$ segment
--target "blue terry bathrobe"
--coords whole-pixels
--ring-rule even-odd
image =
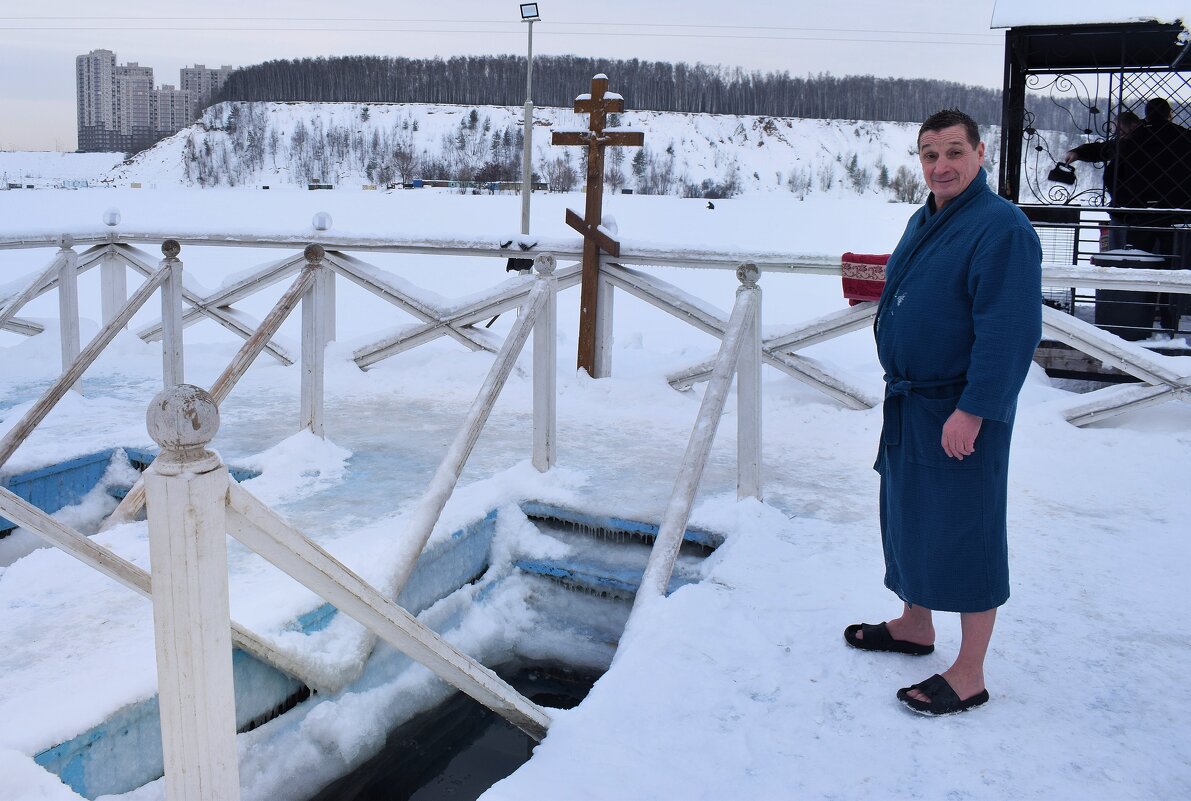
[[[880,517],[886,566],[885,584],[904,601],[938,611],[981,612],[1003,604],[1009,596],[1006,519],[1007,466],[1016,401],[1041,334],[1041,251],[1038,238],[1022,211],[990,191],[982,168],[967,189],[938,212],[933,197],[913,216],[889,261],[874,328],[879,360],[885,372],[884,424],[875,467],[881,476]],[[956,407],[984,419],[972,455],[959,460],[948,457],[941,446],[941,427]]]

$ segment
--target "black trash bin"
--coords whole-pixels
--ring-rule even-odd
[[[1115,334],[1123,339],[1135,341],[1147,339],[1152,336],[1158,293],[1107,289],[1098,289],[1095,293],[1095,324]],[[1167,263],[1166,258],[1135,248],[1127,247],[1094,255],[1090,259],[1093,265],[1118,268],[1147,269],[1166,269]]]

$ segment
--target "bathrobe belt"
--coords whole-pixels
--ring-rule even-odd
[[[907,379],[885,375],[886,389],[883,407],[883,440],[886,445],[899,445],[901,441],[901,421],[903,400],[910,396],[912,392],[917,392],[927,397],[935,398],[957,396],[962,392],[966,382],[965,378],[950,378],[927,381],[912,381]]]

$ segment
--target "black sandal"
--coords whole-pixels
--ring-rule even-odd
[[[903,640],[894,639],[890,634],[886,622],[875,625],[867,624],[854,624],[847,627],[844,633],[844,637],[848,645],[862,650],[881,651],[901,653],[916,656],[921,656],[933,653],[934,645],[924,645]],[[863,632],[863,639],[856,636],[859,632]]]
[[[954,714],[968,710],[986,703],[990,699],[987,690],[983,690],[967,699],[961,700],[950,685],[941,675],[935,674],[924,681],[907,688],[900,689],[897,693],[897,697],[910,711],[929,716],[938,716]],[[922,701],[909,696],[911,690],[916,690],[929,697],[930,701]]]

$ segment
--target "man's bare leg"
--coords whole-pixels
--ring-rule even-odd
[[[960,613],[962,638],[959,654],[951,667],[945,672],[941,674],[961,700],[967,700],[985,689],[983,666],[993,631],[997,609],[995,608],[983,612],[973,613]],[[929,702],[930,698],[915,689],[908,694],[917,700]],[[890,627],[892,633],[892,621]]]

